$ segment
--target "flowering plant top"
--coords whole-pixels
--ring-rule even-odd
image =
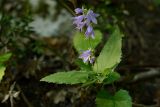
[[[82,9],[84,8],[80,9],[82,8],[77,8],[76,7],[75,12],[77,15],[77,16],[73,18],[74,22],[73,20],[73,24],[75,24],[77,29],[81,31],[82,32],[84,27],[85,28],[86,28],[85,34],[86,38],[90,38],[88,37],[94,38],[95,36],[94,31],[92,26],[93,24],[97,24],[97,19],[96,18],[100,15],[96,13],[95,14],[92,10]]]

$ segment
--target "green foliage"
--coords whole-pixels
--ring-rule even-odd
[[[78,52],[80,52],[84,50],[88,50],[88,48],[90,48],[94,49],[100,42],[102,38],[102,33],[98,30],[96,30],[95,33],[95,38],[94,39],[88,38],[89,39],[85,38],[85,35],[79,32],[76,33],[73,39],[73,42],[74,46]]]
[[[4,62],[8,60],[11,56],[12,54],[11,53],[7,53],[0,56],[0,65],[3,65]]]
[[[0,82],[3,76],[4,76],[4,72],[6,68],[4,65],[4,62],[8,60],[11,56],[13,54],[9,53],[7,53],[0,56]]]
[[[84,83],[88,80],[89,72],[79,71],[70,71],[68,72],[58,72],[45,77],[40,80],[43,81],[44,81],[52,83],[63,84],[73,84]]]
[[[122,33],[121,35],[120,31],[118,27],[115,27],[115,29],[113,33],[112,32],[111,36],[105,45],[99,56],[96,61],[96,62],[93,67],[93,70],[98,73],[103,73],[105,69],[111,68],[118,64],[120,62],[121,58],[121,54],[122,54],[121,50],[122,44]]]
[[[154,1],[156,5],[160,5],[160,0],[154,0]]]
[[[97,76],[93,76],[92,75],[91,80],[96,80],[101,83],[104,82],[107,84],[113,83],[114,81],[120,78],[120,75],[117,73],[113,72],[116,65],[120,62],[121,54],[122,39],[122,35],[119,30],[117,26],[106,44],[105,45],[96,62],[93,68]],[[73,84],[84,83],[88,82],[88,79],[89,73],[85,72],[76,71],[73,71],[69,72],[60,72],[53,74],[50,75],[42,79],[41,81],[52,82],[52,83],[65,84]],[[79,33],[78,32],[74,38],[74,45],[76,49],[80,52],[82,50],[87,50],[91,45],[93,49],[94,48],[95,48],[101,40],[102,36],[99,31],[96,32],[98,32],[95,38],[96,39],[85,39],[84,35],[82,35]],[[89,65],[82,63],[82,61],[77,61],[81,68],[81,70],[88,71],[92,71],[92,70]],[[98,74],[101,73],[100,75]],[[98,37],[99,36],[101,37]]]
[[[108,76],[107,74],[107,78],[102,82],[105,84],[110,84],[119,79],[120,79],[120,74],[116,72],[111,72]]]
[[[123,90],[118,90],[120,91],[116,92],[114,96],[113,96],[109,93],[105,91],[100,91],[97,96],[96,101],[97,107],[132,107],[132,102],[131,98],[128,93],[127,91]]]
[[[4,75],[4,70],[5,72],[6,67],[2,66],[0,66],[0,81],[1,81]]]

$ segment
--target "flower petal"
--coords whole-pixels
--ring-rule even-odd
[[[76,8],[75,10],[76,14],[80,14],[83,13],[83,9],[79,8]]]

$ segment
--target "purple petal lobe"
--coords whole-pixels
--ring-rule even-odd
[[[90,61],[91,64],[93,64],[95,60],[95,57],[91,57],[89,61]]]
[[[74,22],[72,23],[76,22],[80,22],[84,19],[84,15],[82,15],[74,17]]]

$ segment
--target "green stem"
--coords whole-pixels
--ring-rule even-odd
[[[67,5],[63,2],[65,1],[59,0],[57,1],[64,6],[72,15],[76,16],[76,15],[72,9]]]
[[[113,82],[112,85],[114,93],[116,92],[116,88]]]

